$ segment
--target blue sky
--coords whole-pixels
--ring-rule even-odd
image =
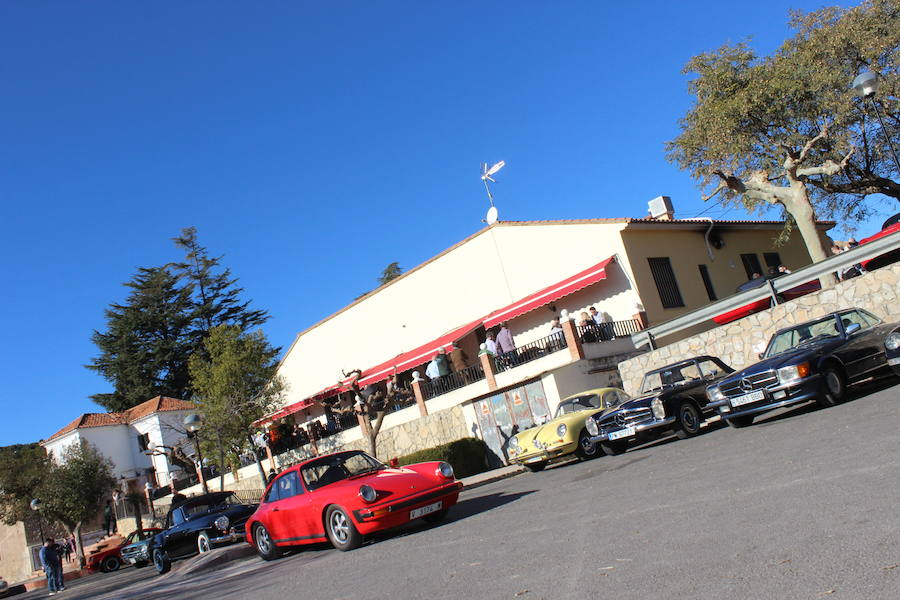
[[[480,161],[507,160],[494,191],[502,220],[644,216],[648,200],[663,193],[672,196],[679,217],[694,216],[705,209],[692,180],[665,161],[662,144],[677,135],[677,121],[690,104],[681,68],[693,54],[750,36],[759,52],[771,52],[787,35],[787,8],[815,9],[820,3],[740,1],[724,3],[486,2],[3,2],[0,6],[0,191],[2,195],[3,311],[1,445],[44,439],[83,412],[100,411],[87,397],[111,386],[83,367],[96,353],[90,332],[104,327],[103,308],[125,296],[123,285],[140,266],[158,266],[181,256],[170,240],[184,227],[193,225],[212,254],[222,254],[256,306],[272,314],[264,329],[273,344],[287,347],[299,331],[372,288],[385,264],[413,267],[480,228],[487,203],[478,175]],[[713,209],[708,216],[740,219],[741,211]],[[878,228],[878,216],[858,230],[864,236]]]

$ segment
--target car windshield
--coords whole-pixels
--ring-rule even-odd
[[[596,394],[587,394],[567,399],[559,404],[556,410],[554,417],[559,417],[563,415],[583,410],[596,409],[600,408],[600,397]]]
[[[840,325],[835,315],[831,315],[825,318],[815,321],[804,323],[795,327],[776,333],[770,341],[764,357],[771,357],[808,344],[830,338],[840,337],[841,333]]]
[[[301,473],[308,490],[312,491],[330,484],[370,472],[386,468],[384,464],[361,451],[345,452],[327,456],[310,462],[301,467]]]
[[[233,493],[218,499],[210,499],[206,502],[185,505],[183,509],[187,517],[208,512],[212,510],[218,510],[224,507],[243,504]]]
[[[701,379],[701,374],[696,362],[689,362],[670,366],[645,374],[641,388],[641,394],[651,393],[667,387],[679,385]]]

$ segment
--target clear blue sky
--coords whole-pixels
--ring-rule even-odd
[[[787,35],[787,7],[814,9],[818,2],[649,2],[616,5],[606,2],[24,2],[0,3],[0,180],[3,264],[2,409],[0,444],[34,441],[48,436],[81,413],[102,410],[87,398],[111,386],[83,367],[96,353],[90,332],[104,327],[103,308],[125,296],[123,285],[140,266],[158,266],[181,256],[170,240],[184,226],[197,226],[202,244],[224,258],[256,305],[273,315],[264,328],[273,344],[288,347],[297,332],[372,288],[385,264],[412,267],[479,229],[488,204],[478,177],[480,161],[507,160],[495,190],[502,220],[645,216],[647,200],[663,193],[672,196],[679,217],[693,216],[705,209],[691,180],[664,160],[663,143],[677,135],[677,120],[689,106],[682,66],[693,54],[750,36],[759,52],[771,52]],[[865,235],[878,228],[875,219],[858,230]]]

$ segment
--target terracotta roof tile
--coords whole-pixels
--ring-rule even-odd
[[[197,406],[190,402],[173,398],[158,396],[125,411],[109,413],[84,413],[66,426],[49,437],[47,441],[55,439],[77,429],[108,426],[122,424],[127,424],[155,413],[183,410],[195,410]]]

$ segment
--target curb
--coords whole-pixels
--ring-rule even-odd
[[[476,481],[468,482],[464,479],[462,480],[463,486],[463,490],[473,489],[481,486],[515,476],[525,472],[525,468],[520,466],[516,469],[512,469],[511,467],[505,467],[496,470],[502,470],[505,472],[485,477],[474,476],[465,479],[474,479]]]

